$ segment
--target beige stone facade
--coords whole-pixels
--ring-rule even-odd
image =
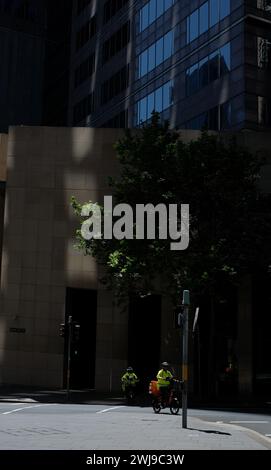
[[[97,313],[95,350],[95,389],[100,390],[119,390],[120,376],[127,365],[128,345],[128,310],[114,306],[112,295],[99,282],[99,272],[94,260],[76,251],[74,247],[74,236],[78,223],[70,204],[73,195],[82,203],[89,200],[102,202],[103,196],[110,194],[107,177],[117,173],[118,167],[113,145],[122,134],[121,130],[111,129],[24,127],[12,127],[8,136],[0,136],[0,156],[2,161],[7,145],[7,176],[1,281],[0,340],[0,384],[21,384],[29,386],[63,387],[64,353],[64,341],[59,335],[59,324],[65,320],[67,288],[97,291]],[[174,329],[172,308],[165,297],[162,301],[160,359],[167,360],[173,357],[175,369],[179,373],[180,344],[179,331]],[[242,369],[245,383],[251,380],[251,339],[242,336],[241,345]],[[266,136],[256,144],[253,134],[244,134],[239,137],[254,150],[271,148],[270,137]],[[264,182],[266,191],[271,187],[270,167],[268,166]],[[242,317],[246,316],[246,299],[240,309]],[[92,305],[84,305],[84,314],[91,314]],[[5,178],[5,164],[0,163],[1,178]],[[184,134],[187,141],[198,134],[194,132]],[[93,345],[89,344],[89,351],[93,350]],[[140,349],[140,337],[137,345]],[[252,386],[248,382],[247,389]]]

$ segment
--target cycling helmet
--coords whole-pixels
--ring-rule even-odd
[[[133,372],[133,368],[132,367],[128,367],[127,370],[127,372]]]
[[[162,367],[169,367],[169,363],[168,362],[164,362],[160,365],[162,365]]]

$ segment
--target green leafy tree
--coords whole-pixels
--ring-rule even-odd
[[[126,203],[135,208],[136,204],[190,204],[190,243],[187,251],[170,251],[171,240],[100,240],[94,239],[87,241],[82,237],[80,228],[77,232],[77,245],[85,254],[94,256],[105,269],[103,281],[121,297],[134,292],[142,295],[154,292],[165,293],[172,296],[173,300],[178,304],[183,289],[190,289],[195,299],[206,293],[215,298],[222,294],[226,286],[233,283],[237,284],[244,273],[250,273],[259,266],[268,265],[269,253],[265,249],[267,237],[270,232],[270,216],[261,213],[265,200],[259,188],[260,170],[264,162],[244,148],[238,146],[234,138],[228,142],[204,131],[198,139],[187,143],[183,141],[180,134],[170,130],[167,123],[161,124],[158,114],[154,113],[150,124],[144,126],[136,132],[126,131],[124,137],[117,142],[115,147],[120,163],[120,175],[116,178],[109,178],[115,203]],[[72,205],[82,224],[85,218],[81,216],[82,206],[73,198]]]

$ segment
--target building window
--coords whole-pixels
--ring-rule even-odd
[[[127,88],[129,84],[129,64],[120,70],[103,83],[101,89],[101,104],[104,105],[116,96]]]
[[[81,29],[77,32],[76,41],[76,50],[78,50],[84,46],[95,34],[96,32],[96,16],[93,16],[89,21],[85,23]]]
[[[153,44],[147,49],[141,53],[138,57],[138,78],[140,78],[158,66],[170,57],[172,56],[173,50],[173,38],[174,36],[173,31],[169,31],[169,32]]]
[[[271,13],[271,0],[257,0],[257,8]]]
[[[230,101],[218,106],[217,106],[195,117],[191,120],[185,123],[185,128],[187,129],[196,130],[207,129],[216,131],[229,129],[232,125],[232,106]]]
[[[210,28],[229,15],[231,10],[230,0],[210,0],[205,2],[201,7],[197,9],[188,16],[186,21],[187,27],[187,43],[189,43],[196,39]]]
[[[267,127],[271,127],[271,99],[259,96],[258,99],[258,121],[259,125]]]
[[[104,24],[105,24],[109,22],[111,18],[112,18],[127,4],[129,0],[109,0],[105,3],[104,8],[104,20],[103,18]]]
[[[270,69],[271,65],[271,41],[267,39],[260,37],[257,38],[258,63],[258,67],[264,69]]]
[[[126,47],[130,40],[130,21],[128,21],[103,44],[102,52],[102,56],[103,64],[107,62],[113,57],[121,50]]]
[[[92,0],[77,0],[77,15],[78,15],[90,4]]]
[[[95,68],[95,54],[93,53],[83,62],[77,67],[75,71],[74,82],[74,88],[76,88],[89,78],[94,72]]]
[[[142,32],[166,11],[174,4],[175,0],[150,0],[144,7],[139,10],[139,16],[140,20],[139,32],[141,33]]]
[[[73,124],[76,125],[82,121],[94,111],[94,93],[91,93],[83,99],[76,104],[73,109]]]
[[[127,128],[128,126],[128,110],[124,110],[126,111],[122,111],[118,114],[113,117],[100,126],[100,127],[105,128]]]
[[[151,116],[154,111],[161,112],[165,110],[172,105],[173,101],[173,82],[169,81],[162,86],[155,90],[151,93],[137,102],[136,106],[137,108],[137,112],[136,125],[139,125],[144,122],[151,118]]]
[[[213,53],[207,56],[186,70],[186,89],[187,97],[195,93],[200,89],[217,79],[230,72],[231,68],[231,45],[232,44],[228,43]]]
[[[232,124],[232,106],[230,101],[225,103],[220,106],[220,130],[225,130],[230,129],[230,128]]]

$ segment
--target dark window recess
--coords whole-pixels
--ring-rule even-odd
[[[88,58],[77,67],[75,71],[74,84],[74,88],[76,88],[80,85],[86,80],[94,73],[95,67],[95,54],[91,54]]]
[[[114,117],[107,121],[102,125],[99,127],[108,128],[127,128],[128,126],[128,110],[125,110],[114,116]]]
[[[86,97],[76,104],[73,109],[73,124],[75,125],[79,123],[85,119],[85,118],[93,112],[94,108],[94,94],[92,93]]]
[[[185,124],[186,129],[195,130],[207,129],[212,130],[219,130],[219,107],[217,106],[197,116]]]
[[[111,18],[115,16],[115,14],[125,6],[128,2],[128,0],[109,0],[105,3],[104,8],[104,24],[106,24]]]
[[[259,125],[269,127],[271,126],[271,99],[269,98],[259,96],[258,99],[258,121]]]
[[[77,15],[78,15],[93,1],[91,0],[78,0],[77,3]]]
[[[126,47],[130,40],[130,21],[126,23],[115,33],[103,44],[102,55],[103,60],[103,64],[110,60],[113,57],[121,50]]]
[[[96,31],[96,16],[94,16],[86,23],[85,23],[83,27],[77,32],[76,43],[76,50],[80,49],[82,47],[95,35]]]
[[[127,88],[129,84],[129,64],[120,70],[103,83],[101,89],[101,104],[105,104],[109,101]]]

